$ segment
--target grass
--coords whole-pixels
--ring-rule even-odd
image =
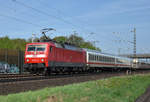
[[[15,94],[11,94],[7,96],[0,96],[0,102],[134,102],[137,97],[141,95],[150,84],[150,75],[133,75],[135,76],[116,77],[101,80],[86,82],[78,84],[69,85],[52,88],[46,88],[41,90],[35,91],[31,91],[23,93]]]

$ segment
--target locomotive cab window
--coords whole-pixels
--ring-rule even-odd
[[[29,45],[27,51],[35,51],[35,46],[31,45]]]
[[[46,45],[29,45],[27,51],[45,51],[46,47]]]

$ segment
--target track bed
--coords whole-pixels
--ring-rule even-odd
[[[83,74],[77,75],[79,74],[71,75],[59,75],[47,78],[36,80],[20,81],[10,82],[0,83],[0,95],[6,95],[12,93],[25,92],[25,91],[41,89],[46,87],[50,87],[61,86],[69,84],[78,83],[87,81],[96,80],[102,79],[115,76],[123,76],[127,75],[127,73],[123,71],[124,72],[111,72],[105,71],[107,72],[97,73],[87,74],[81,75]],[[138,73],[143,74],[150,73],[149,69],[144,71],[135,71],[131,74],[140,74]]]

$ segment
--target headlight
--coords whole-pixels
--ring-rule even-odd
[[[44,60],[45,59],[41,59],[42,63]]]
[[[29,59],[28,59],[25,61],[29,62]]]

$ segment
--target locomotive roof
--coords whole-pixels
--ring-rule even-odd
[[[47,42],[40,42],[28,43],[29,45],[32,44],[44,44],[48,43],[53,45],[58,48],[62,48],[70,50],[79,51],[84,51],[82,49],[74,45],[73,45],[66,43],[59,43],[51,41]]]
[[[54,43],[56,47],[61,48],[67,49],[69,50],[80,51],[84,51],[82,49],[73,45],[68,44],[64,43],[65,44],[58,43]]]

